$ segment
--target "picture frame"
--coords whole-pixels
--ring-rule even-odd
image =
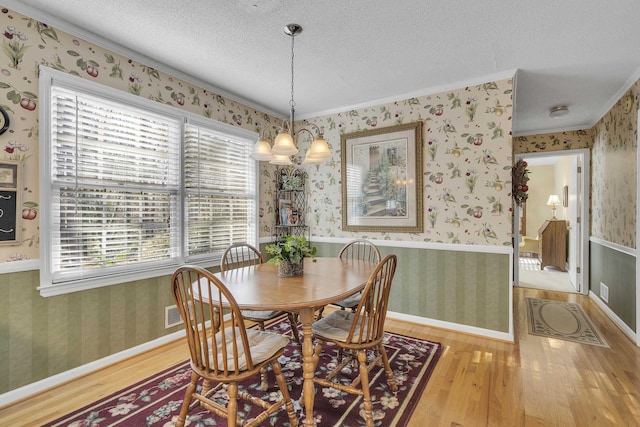
[[[18,185],[18,174],[19,164],[16,162],[4,161],[0,161],[0,188],[11,188],[15,189]]]
[[[562,202],[564,208],[568,207],[568,187],[566,184],[563,188],[562,193],[562,198],[563,196]]]
[[[16,245],[20,244],[21,232],[21,172],[22,166],[20,162],[4,160],[0,162],[0,246],[7,245]]]
[[[419,233],[423,231],[423,207],[422,170],[423,144],[422,139],[423,129],[422,122],[414,122],[378,129],[372,129],[341,135],[342,193],[342,229],[346,231],[401,232]]]

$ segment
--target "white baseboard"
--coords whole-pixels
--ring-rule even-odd
[[[427,326],[438,327],[436,328],[451,330],[457,332],[509,342],[514,343],[514,337],[513,333],[507,333],[481,328],[449,322],[401,313],[388,311],[386,316],[389,318],[415,323]]]
[[[142,344],[105,357],[75,368],[60,373],[44,379],[10,391],[0,395],[0,408],[50,388],[57,386],[91,372],[139,354],[157,347],[161,346],[185,336],[185,331],[181,330]]]
[[[589,295],[590,299],[595,302],[598,307],[602,309],[605,313],[622,331],[626,335],[631,339],[634,344],[638,342],[636,338],[636,333],[613,312],[599,297],[599,296],[590,290]]]

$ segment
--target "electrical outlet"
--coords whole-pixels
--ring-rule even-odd
[[[609,295],[609,289],[607,285],[601,282],[600,283],[600,297],[603,301],[608,303]]]

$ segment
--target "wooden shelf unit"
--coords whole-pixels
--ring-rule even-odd
[[[297,236],[306,237],[308,241],[310,237],[310,229],[307,225],[305,216],[306,210],[306,198],[305,183],[306,173],[302,169],[287,167],[277,168],[276,175],[275,213],[274,242],[280,241],[283,237],[290,236]],[[288,179],[295,178],[300,179],[300,186],[295,189],[288,188],[285,183]]]

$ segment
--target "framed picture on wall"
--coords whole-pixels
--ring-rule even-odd
[[[21,193],[20,189],[21,163],[13,161],[0,161],[0,245],[15,245],[20,244],[21,219],[20,212],[21,206],[20,199]]]
[[[562,202],[564,208],[568,207],[568,187],[566,184],[563,188],[562,193],[562,198],[563,196]]]
[[[422,181],[422,121],[384,128],[373,129],[341,135],[342,175],[342,228],[346,231],[411,232],[423,232]]]

